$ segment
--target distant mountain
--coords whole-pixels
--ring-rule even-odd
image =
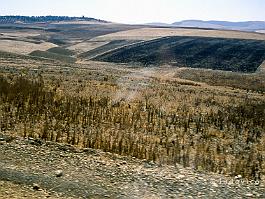
[[[221,29],[232,30],[251,31],[255,31],[264,30],[265,28],[265,21],[251,21],[239,22],[219,21],[212,21],[192,20],[184,20],[186,21],[176,22],[172,24],[172,25],[180,27],[189,27],[206,28]]]
[[[0,16],[0,24],[20,23],[39,23],[52,22],[71,21],[92,21],[104,23],[106,23],[108,22],[103,20],[87,17],[78,17],[60,16]]]
[[[169,26],[174,26],[172,24],[162,23],[158,22],[154,22],[152,23],[147,23],[144,25],[157,26],[164,26],[168,27]]]

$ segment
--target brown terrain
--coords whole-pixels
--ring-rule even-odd
[[[62,22],[41,24],[0,25],[0,198],[234,198],[265,198],[265,164],[264,160],[265,152],[265,95],[265,82],[264,63],[256,61],[263,59],[265,34],[259,33],[183,28],[169,28],[89,22]],[[214,61],[202,66],[190,67],[188,62],[180,66],[165,62],[144,65],[140,61],[152,59],[152,54],[144,54],[145,47],[151,45],[150,52],[156,50],[157,42],[176,37],[186,40],[186,36],[208,39],[214,42],[224,41],[210,39],[236,39],[236,46],[223,46],[213,50],[219,53],[230,52],[235,54],[237,60],[221,54],[227,61],[227,65],[244,60],[238,64],[216,70],[210,66]],[[139,62],[119,62],[105,61],[130,52],[135,52],[140,54]],[[241,42],[247,42],[249,48],[258,47],[256,52],[247,52],[249,56],[241,55],[245,50],[240,51]],[[189,51],[196,58],[199,49],[190,42]],[[164,43],[158,48],[163,52],[174,52]],[[161,53],[160,59],[167,61],[168,57]],[[251,64],[252,60],[251,55],[255,58],[255,68]]]

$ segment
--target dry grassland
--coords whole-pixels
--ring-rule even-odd
[[[44,42],[40,44],[36,44],[27,42],[20,41],[6,40],[0,40],[0,51],[13,52],[11,53],[23,54],[25,55],[37,50],[40,50],[45,51],[49,49],[50,48],[57,47],[57,45],[48,42]]]
[[[233,31],[211,30],[196,29],[174,28],[144,28],[140,29],[136,29],[114,33],[97,37],[92,40],[96,40],[102,41],[121,40],[121,39],[128,40],[148,40],[169,36],[191,36],[212,37],[231,38],[248,39],[265,40],[265,34],[253,33],[245,32]]]
[[[69,47],[67,49],[75,51],[77,53],[81,53],[89,51],[104,45],[108,44],[110,42],[98,41],[85,41]]]

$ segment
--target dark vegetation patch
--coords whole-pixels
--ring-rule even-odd
[[[43,42],[39,41],[32,40],[17,38],[13,38],[10,37],[6,38],[0,38],[0,40],[6,40],[15,41],[19,41],[31,43],[36,44],[40,44]]]
[[[0,57],[3,58],[21,58],[25,59],[29,57],[28,56],[19,54],[12,53],[10,52],[0,51]]]
[[[200,37],[173,36],[175,37],[166,37],[126,47],[109,52],[95,58],[94,60],[118,63],[139,63],[146,66],[153,65],[169,64],[178,67],[204,68],[237,72],[255,72],[265,59],[265,41],[240,39],[210,38]]]
[[[78,17],[60,16],[0,16],[0,23],[6,24],[9,23],[17,23],[17,21],[23,22],[26,23],[35,23],[52,22],[69,21],[78,21],[76,20],[85,21],[94,21],[103,23],[107,23],[106,21],[88,17]]]
[[[12,31],[16,30],[20,30],[18,31],[23,30],[23,31],[26,30],[44,30],[44,28],[40,27],[27,26],[16,24],[12,24],[4,25],[0,24],[0,29],[9,30],[14,30]]]
[[[60,45],[64,45],[68,43],[67,41],[68,41],[66,37],[63,36],[61,37],[57,35],[53,35],[55,36],[51,36],[47,41],[48,42],[53,43],[60,46]]]
[[[264,93],[265,91],[265,79],[264,75],[252,74],[248,74],[236,73],[221,71],[205,70],[189,69],[185,69],[187,70],[183,70],[178,74],[176,76],[181,78],[198,82],[203,82],[208,84],[212,86],[224,86],[254,91]]]
[[[79,55],[80,58],[84,58],[89,59],[93,57],[109,51],[114,49],[117,48],[127,45],[134,44],[132,43],[140,42],[137,40],[114,40],[116,41],[112,41],[107,44],[104,45],[94,49],[87,52],[85,52]]]
[[[74,52],[70,50],[64,48],[58,47],[53,47],[55,48],[51,48],[47,50],[49,52],[58,54],[67,56],[71,56],[74,55]]]
[[[36,51],[34,51],[29,54],[32,56],[46,58],[60,61],[64,62],[68,62],[73,63],[76,61],[76,58],[72,57],[59,54],[46,51],[42,51],[38,50]]]
[[[47,59],[43,57],[39,57],[26,55],[18,54],[9,52],[1,51],[0,52],[0,58],[12,59],[16,60],[17,59],[34,60],[43,61],[47,61]],[[51,58],[50,61],[52,61]]]

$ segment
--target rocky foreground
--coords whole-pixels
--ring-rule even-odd
[[[99,150],[87,149],[78,149],[68,145],[32,139],[13,138],[6,136],[0,134],[0,198],[50,198],[54,199],[61,198],[166,198],[265,198],[265,187],[264,182],[247,181],[238,176],[235,178],[227,177],[217,174],[197,172],[190,168],[184,168],[180,165],[172,166],[164,166],[143,160],[139,160],[131,157],[125,157],[103,152]]]

